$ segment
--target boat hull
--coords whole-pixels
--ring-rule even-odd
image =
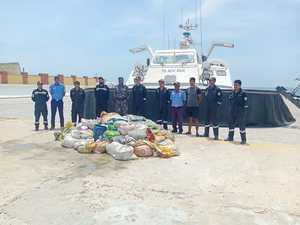
[[[247,126],[266,127],[273,127],[286,126],[294,122],[295,120],[293,116],[284,102],[279,92],[275,91],[253,90],[246,90],[248,97],[249,104],[249,108],[247,114]],[[157,109],[158,103],[155,97],[155,89],[147,89],[148,100],[146,104],[146,117],[155,121],[157,119],[158,113]],[[96,118],[95,109],[95,104],[94,89],[86,89],[86,98],[85,109],[84,114],[85,118]],[[230,94],[230,90],[223,90],[224,97],[224,101],[220,107],[219,112],[220,124],[223,126],[227,126],[229,118],[230,106],[229,107],[228,95]],[[205,119],[205,109],[206,105],[205,100],[200,106],[199,115],[200,120],[202,123]],[[109,107],[110,112],[114,111],[113,96],[113,91],[112,88],[110,92]],[[132,113],[132,97],[130,93],[129,106],[129,113]],[[169,121],[171,121],[170,114],[169,116]],[[186,114],[185,116],[185,121],[187,121]]]

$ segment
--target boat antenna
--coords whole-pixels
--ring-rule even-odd
[[[180,21],[181,19],[180,24],[183,24],[183,8],[181,8],[181,16]]]
[[[199,8],[199,22],[200,38],[200,51],[202,55],[203,53],[203,28],[202,15],[203,17],[202,12],[202,0],[199,0],[200,7]]]
[[[176,35],[174,38],[174,49],[176,49],[176,42],[177,44]]]
[[[165,9],[165,5],[164,0],[162,0],[162,50],[165,46],[166,30],[166,24]]]
[[[197,8],[198,10],[197,0],[194,1],[195,5],[195,14],[194,18],[195,16],[194,20],[195,26],[198,22],[198,12]]]

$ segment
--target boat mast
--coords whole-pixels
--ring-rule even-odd
[[[165,47],[166,33],[166,23],[165,8],[165,2],[166,1],[162,0],[162,49],[166,48]]]
[[[200,38],[200,53],[202,56],[203,52],[203,29],[202,14],[202,0],[199,0],[200,7],[199,8],[199,22]]]

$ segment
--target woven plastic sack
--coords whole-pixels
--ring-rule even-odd
[[[95,142],[96,146],[95,151],[94,149],[94,153],[101,154],[106,152],[106,147],[109,143],[108,141],[104,140],[99,140]]]
[[[133,121],[145,121],[146,120],[145,117],[141,116],[133,115],[128,115],[124,117],[130,122]]]
[[[124,124],[118,127],[119,132],[123,135],[128,135],[129,131],[133,130],[135,129],[135,125],[127,124],[126,125]]]
[[[122,120],[118,120],[114,122],[113,125],[118,128],[122,126],[127,126],[130,124],[126,121]]]
[[[125,136],[120,135],[122,136],[117,136],[112,138],[114,139],[111,139],[115,142],[117,142],[121,144],[126,144],[133,145],[135,143],[135,139],[127,135]]]
[[[121,144],[116,142],[112,142],[112,143],[107,145],[106,148],[106,152],[111,155],[114,159],[124,161],[131,160],[135,158],[133,152],[134,151],[133,147]]]
[[[100,116],[100,122],[103,124],[107,124],[109,120],[113,119],[114,118],[122,118],[122,116],[117,113],[113,112],[112,113],[102,112]]]
[[[151,120],[147,119],[146,118],[145,125],[146,125],[150,128],[152,129],[156,129],[156,130],[160,129],[160,125],[157,124]]]
[[[129,131],[128,134],[131,137],[137,140],[139,139],[143,139],[146,138],[146,132],[148,127],[144,125],[137,125],[136,124],[135,129]]]
[[[115,123],[122,122],[127,122],[129,121],[125,118],[121,117],[114,117],[110,119],[106,122],[109,124],[114,124],[115,126]]]
[[[84,119],[83,118],[81,123],[83,126],[87,126],[89,129],[93,130],[95,125],[98,123],[97,120],[89,119],[91,120]]]
[[[121,134],[117,131],[108,130],[103,134],[103,138],[110,140],[114,139],[113,138],[113,137],[118,136]]]
[[[139,157],[149,157],[153,156],[153,151],[148,145],[144,144],[145,145],[136,146],[134,149],[134,154]]]
[[[172,140],[168,139],[167,139],[155,145],[158,147],[156,148],[159,154],[159,156],[164,157],[162,158],[167,158],[180,155],[179,151],[176,146],[174,142]]]
[[[81,138],[81,134],[80,130],[74,129],[71,131],[71,136],[76,139],[80,139]]]
[[[66,134],[63,140],[62,141],[62,146],[66,148],[73,148],[76,142],[80,141],[79,140],[72,137],[71,134]]]
[[[79,153],[86,154],[93,153],[96,147],[96,145],[94,141],[90,139],[91,140],[85,140],[81,141],[74,146],[76,151],[77,150]]]

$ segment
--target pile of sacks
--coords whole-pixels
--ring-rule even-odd
[[[75,127],[70,123],[68,123],[62,132],[55,133],[56,140],[61,141],[62,146],[68,148],[72,148],[81,153],[107,153],[117,160],[128,160],[135,159],[138,157],[150,157],[155,156],[167,158],[179,155],[177,147],[176,148],[174,136],[169,131],[161,129],[160,126],[152,121],[140,116],[131,115],[123,116],[123,117],[116,113],[109,113],[103,112],[98,120],[82,120],[82,122]]]

